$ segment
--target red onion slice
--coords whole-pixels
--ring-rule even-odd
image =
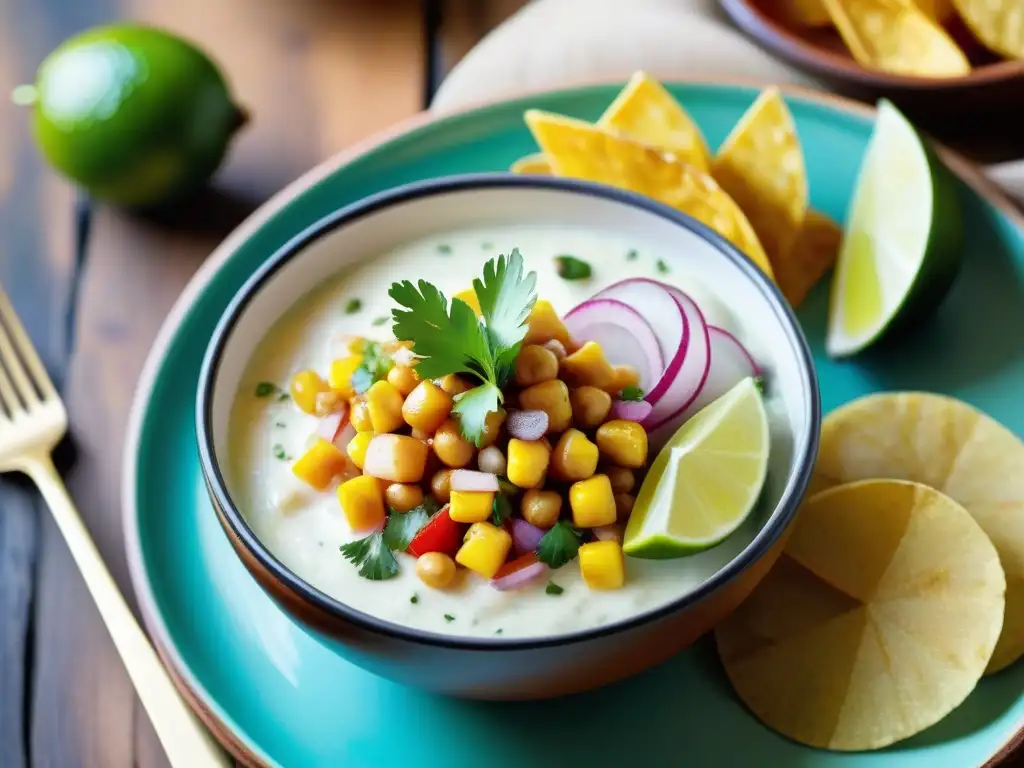
[[[638,422],[642,422],[651,414],[653,407],[650,403],[644,400],[638,401],[615,401],[612,406],[612,414],[614,418],[630,421]]]
[[[653,386],[660,378],[665,366],[664,359],[659,341],[651,325],[640,312],[622,301],[611,298],[593,298],[578,305],[564,317],[564,322],[573,339],[578,343],[593,341],[599,343],[606,358],[613,364],[627,364],[632,366],[640,373],[640,385],[645,391]]]
[[[753,358],[734,335],[723,329],[713,326],[708,326],[711,354],[711,364],[707,378],[699,394],[680,416],[680,424],[706,406],[723,395],[745,378],[760,375],[760,370]]]
[[[328,442],[333,442],[347,420],[347,409],[343,409],[329,414],[320,418],[317,423],[316,432],[318,437]]]
[[[621,526],[613,524],[594,528],[593,527],[592,531],[596,539],[600,541],[616,541],[621,543],[623,539],[623,530]]]
[[[495,493],[499,491],[498,477],[491,473],[461,469],[451,471],[450,480],[450,490],[464,492],[491,492]]]
[[[514,410],[509,412],[506,422],[506,428],[510,436],[517,439],[527,441],[539,440],[546,434],[549,424],[549,419],[547,413],[541,410]]]
[[[530,552],[535,552],[541,539],[544,535],[545,531],[535,526],[520,518],[513,518],[510,523],[511,527],[511,532],[514,548],[517,555],[521,555]]]
[[[492,586],[501,591],[506,591],[516,589],[522,587],[535,580],[544,576],[548,573],[548,566],[541,562],[535,562],[503,577],[491,581]]]

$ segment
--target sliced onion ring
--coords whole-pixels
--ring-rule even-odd
[[[635,401],[626,401],[616,400],[612,406],[612,414],[615,419],[619,419],[641,423],[649,416],[653,409],[653,406],[645,400]]]
[[[536,551],[538,545],[541,539],[544,535],[545,531],[527,522],[526,520],[518,518],[514,518],[510,521],[511,533],[514,549],[517,555],[520,555]]]
[[[500,490],[497,476],[492,473],[461,469],[456,469],[450,473],[450,489],[459,492],[491,492],[495,493]]]

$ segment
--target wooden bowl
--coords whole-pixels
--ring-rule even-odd
[[[980,160],[993,160],[1024,156],[1024,141],[1019,130],[1005,118],[1005,109],[1024,101],[1024,61],[1000,59],[981,45],[958,18],[947,26],[947,31],[965,52],[973,67],[969,75],[953,78],[927,78],[892,74],[866,68],[855,61],[834,28],[806,28],[795,25],[780,14],[776,0],[720,0],[721,6],[734,23],[762,48],[846,94],[863,100],[874,101],[883,97],[892,100],[920,126],[937,137]]]

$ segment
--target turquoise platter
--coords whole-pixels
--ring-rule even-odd
[[[500,170],[536,148],[522,120],[523,109],[533,107],[596,120],[622,83],[592,85],[503,101],[458,114],[420,117],[322,165],[280,193],[229,238],[198,273],[168,318],[143,372],[129,428],[123,492],[128,555],[135,587],[148,628],[186,695],[219,736],[244,763],[284,766],[411,766],[454,768],[587,765],[800,766],[807,768],[958,768],[989,764],[1015,744],[1024,723],[1024,662],[983,681],[963,705],[934,728],[894,747],[873,753],[832,753],[802,747],[764,728],[735,698],[707,639],[674,659],[631,680],[591,693],[546,702],[492,704],[448,699],[392,684],[345,662],[305,634],[264,594],[235,557],[209,505],[199,469],[193,419],[200,361],[213,328],[235,291],[279,246],[326,214],[369,194],[412,181],[465,172]],[[1024,436],[1024,335],[1024,222],[1006,199],[962,159],[946,155],[959,180],[958,191],[966,218],[965,268],[951,295],[926,325],[853,361],[830,361],[823,348],[828,286],[819,286],[799,313],[814,351],[825,412],[864,393],[896,389],[932,390],[963,398]],[[831,97],[793,89],[785,92],[803,144],[814,207],[842,221],[872,126],[872,110]],[[674,82],[668,87],[697,121],[712,147],[717,146],[758,93],[751,85]]]

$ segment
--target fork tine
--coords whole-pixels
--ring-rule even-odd
[[[15,375],[24,374],[21,364],[22,360],[44,400],[58,397],[55,389],[33,345],[16,314],[12,305],[2,287],[0,287],[0,340],[0,350],[5,360],[10,357],[13,361],[8,365],[16,370]],[[4,325],[9,332],[20,356],[15,354],[3,330]],[[25,389],[32,394],[34,400],[38,400],[29,382],[25,379]]]
[[[39,397],[29,378],[21,361],[10,340],[4,323],[0,321],[0,363],[6,371],[18,392],[26,408],[30,408],[39,403]]]
[[[0,360],[0,403],[12,417],[17,413],[24,410],[22,405],[16,394],[6,370],[3,360]],[[0,422],[6,418],[6,414],[0,414]]]

